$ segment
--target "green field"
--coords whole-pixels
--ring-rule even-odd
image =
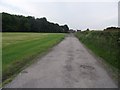
[[[50,48],[57,44],[59,42],[64,38],[65,34],[55,33],[2,33],[2,70],[3,78],[2,76],[3,81],[10,78],[10,77],[19,72],[20,72],[21,68],[25,66],[27,64],[31,62],[36,56],[40,55],[44,52],[45,52]]]
[[[85,46],[92,50],[97,56],[99,56],[104,59],[107,63],[115,68],[120,70],[120,64],[119,66],[120,60],[120,54],[119,56],[120,50],[120,42],[118,41],[120,36],[120,32],[118,31],[86,31],[82,32],[77,32],[76,35],[83,44],[85,44]]]

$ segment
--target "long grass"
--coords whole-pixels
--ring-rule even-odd
[[[2,51],[2,68],[3,66],[2,70],[3,78],[2,76],[3,81],[10,78],[10,77],[16,73],[18,73],[21,69],[23,67],[28,63],[32,61],[36,56],[42,54],[42,53],[47,51],[50,48],[55,45],[63,39],[65,34],[46,33],[3,33],[2,36],[2,42],[3,40],[2,46],[3,44]]]
[[[104,59],[108,64],[120,70],[120,54],[119,56],[120,52],[120,42],[119,44],[120,32],[118,31],[83,31],[85,32],[80,32],[76,33],[76,35],[82,43],[83,43],[97,55]]]

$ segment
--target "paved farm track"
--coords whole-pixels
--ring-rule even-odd
[[[10,83],[5,87],[12,88],[115,88],[117,87],[106,71],[96,59],[87,51],[79,41],[77,38],[72,35],[68,35],[61,43],[56,46],[46,55],[41,58],[38,58],[38,61],[24,70]]]

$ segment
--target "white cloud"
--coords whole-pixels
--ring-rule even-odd
[[[88,28],[95,29],[102,29],[106,27],[111,25],[116,26],[117,26],[117,7],[118,9],[117,2],[120,0],[98,0],[97,2],[93,2],[97,0],[90,0],[87,2],[88,0],[59,0],[59,2],[55,0],[19,0],[0,0],[0,11],[2,12],[6,12],[14,14],[18,14],[28,16],[28,15],[33,16],[40,18],[41,17],[45,17],[50,21],[56,22],[62,24],[67,24],[71,27],[69,28],[80,29],[84,29]]]

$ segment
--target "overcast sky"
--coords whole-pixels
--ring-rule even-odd
[[[37,18],[46,17],[48,21],[60,24],[60,25],[67,24],[70,28],[75,29],[81,29],[81,30],[89,28],[92,29],[103,29],[109,26],[118,26],[118,1],[120,0],[0,0],[0,12],[6,12],[11,14],[15,14],[28,16],[34,16]]]

